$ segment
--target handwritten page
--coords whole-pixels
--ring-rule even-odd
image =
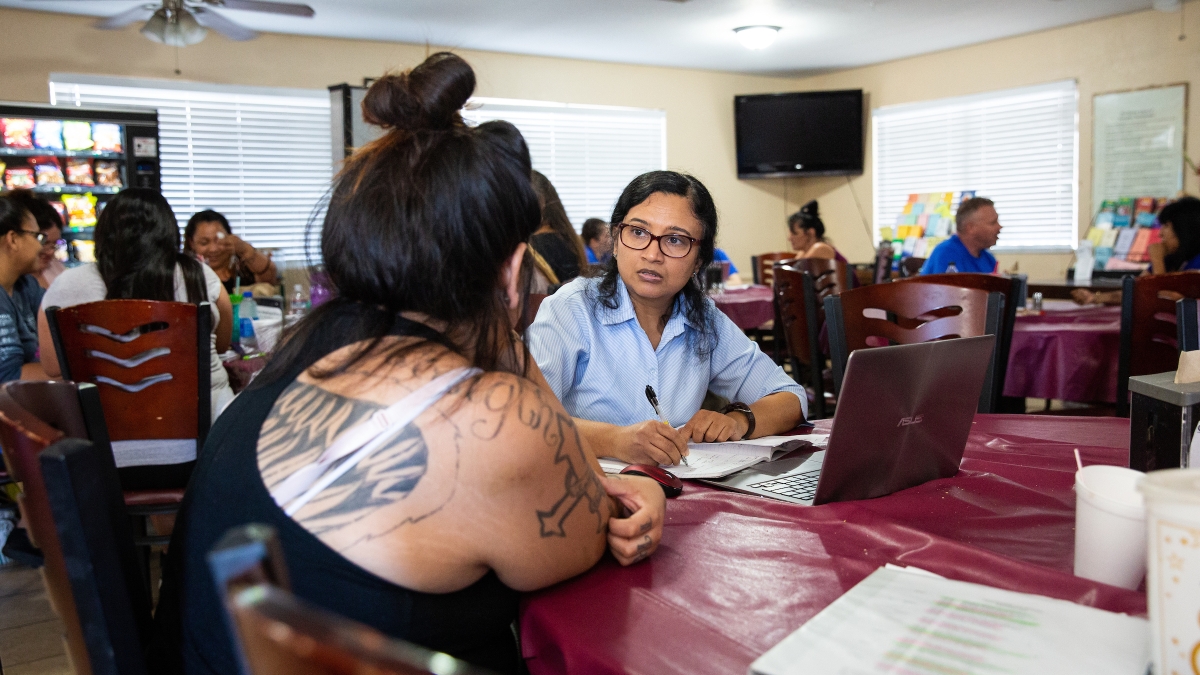
[[[1149,662],[1147,620],[1104,611],[1066,601],[946,579],[913,570],[880,568],[751,664],[750,675],[768,675],[902,673],[909,675],[970,675],[1072,673],[1095,675],[1143,675]]]
[[[743,441],[719,443],[689,443],[688,465],[661,465],[682,479],[720,478],[791,451],[790,441],[808,441],[818,448],[823,447],[827,444],[828,435],[803,435],[799,436],[771,436]],[[607,473],[618,473],[629,464],[613,459],[603,457],[600,461],[603,470]]]

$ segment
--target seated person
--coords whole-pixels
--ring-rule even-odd
[[[724,280],[726,284],[735,286],[744,284],[738,273],[738,270],[726,252],[721,249],[714,247],[713,263],[728,263],[729,267],[728,277]]]
[[[524,667],[513,632],[520,592],[544,588],[590,569],[608,549],[625,565],[649,556],[660,538],[665,497],[657,482],[635,476],[606,477],[513,331],[523,299],[521,265],[528,240],[540,222],[525,144],[509,122],[465,126],[459,113],[474,89],[474,72],[460,56],[436,52],[409,73],[385,75],[370,86],[363,104],[366,119],[386,132],[348,158],[334,183],[321,234],[324,265],[338,294],[289,328],[268,366],[215,424],[194,474],[176,528],[156,618],[158,634],[147,671],[225,674],[239,672],[220,600],[204,558],[228,529],[249,523],[270,524],[280,536],[293,592],[301,599],[395,636],[500,673],[520,673]],[[376,448],[362,457],[348,454],[367,444]],[[342,462],[318,463],[327,451]]]
[[[50,377],[59,377],[61,371],[44,309],[51,306],[66,307],[109,299],[139,299],[197,303],[208,302],[212,313],[213,332],[210,357],[211,409],[214,420],[234,397],[219,354],[228,349],[232,328],[232,307],[218,277],[211,269],[179,251],[180,237],[176,219],[167,201],[158,191],[144,188],[129,188],[118,194],[101,212],[94,230],[96,262],[68,269],[60,275],[45,293],[37,319],[37,328],[43,367]]]
[[[807,403],[804,392],[709,300],[695,273],[711,264],[717,231],[717,211],[708,190],[693,177],[670,171],[653,171],[635,178],[618,198],[611,221],[616,224],[614,255],[598,278],[576,279],[545,300],[525,336],[531,351],[551,387],[597,454],[635,463],[677,464],[687,452],[687,441],[708,442],[764,436],[790,430],[805,418]],[[699,409],[709,390],[734,402],[723,413]],[[659,422],[646,396],[646,385],[654,387],[670,426]]]
[[[793,250],[797,251],[797,258],[835,259],[843,262],[847,262],[846,258],[831,245],[825,235],[825,226],[819,216],[819,208],[817,200],[811,200],[788,218],[789,242]]]
[[[584,243],[587,262],[592,265],[605,263],[612,254],[612,245],[611,228],[604,220],[597,218],[589,218],[584,222],[581,233],[581,237]]]
[[[246,287],[259,283],[275,284],[278,280],[278,272],[269,254],[263,254],[250,244],[234,234],[226,217],[212,209],[195,213],[189,220],[184,233],[184,251],[193,255],[212,269],[217,275],[227,292],[232,293],[237,286]]]
[[[1165,269],[1169,272],[1193,270],[1200,270],[1200,199],[1193,197],[1184,197],[1163,207],[1158,216]],[[1072,298],[1079,304],[1121,304],[1123,291],[1096,291],[1080,288],[1072,291]]]
[[[998,268],[997,260],[987,249],[996,245],[1001,228],[993,201],[979,196],[963,200],[956,213],[956,233],[935,247],[920,270],[920,274],[937,274],[949,272],[995,274]]]
[[[61,216],[49,202],[37,196],[30,190],[14,190],[7,195],[17,200],[29,210],[36,220],[40,231],[45,235],[39,257],[39,269],[34,275],[42,289],[48,288],[55,278],[67,269],[64,263],[55,257],[58,243],[62,238],[63,224]]]
[[[0,196],[0,286],[5,291],[0,297],[0,382],[22,379],[47,379],[38,364],[37,311],[44,292],[33,275],[38,269],[45,235],[38,230],[36,219],[19,198]]]
[[[549,266],[553,272],[552,285],[563,284],[578,276],[588,263],[583,242],[570,222],[556,190],[549,180],[540,172],[532,171],[532,184],[537,194],[541,210],[541,224],[528,243]]]

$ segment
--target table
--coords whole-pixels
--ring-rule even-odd
[[[1072,291],[1080,288],[1095,291],[1105,291],[1118,290],[1122,288],[1122,279],[1104,278],[1094,278],[1088,283],[1077,283],[1073,280],[1031,281],[1027,282],[1027,294],[1031,297],[1034,292],[1041,292],[1044,299],[1070,300]]]
[[[1028,397],[1083,402],[1115,402],[1119,354],[1120,306],[1078,306],[1071,302],[1050,300],[1044,302],[1044,314],[1040,316],[1018,316],[1015,322],[1003,395],[1023,398]]]
[[[756,328],[774,319],[773,294],[771,287],[763,285],[750,285],[744,288],[730,289],[710,296],[718,308],[730,318],[740,329],[745,330]]]
[[[1124,464],[1127,458],[1128,419],[977,415],[960,474],[878,499],[805,507],[688,484],[683,496],[668,503],[662,545],[648,561],[623,569],[608,557],[586,575],[526,597],[521,618],[522,649],[532,673],[745,673],[751,662],[881,565],[888,563],[917,566],[951,578],[1061,598],[1113,611],[1145,615],[1146,595],[1072,577],[1074,508],[1072,448],[1079,447],[1085,463]]]

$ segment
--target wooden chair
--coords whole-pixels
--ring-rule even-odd
[[[895,344],[910,344],[942,339],[997,334],[1001,330],[1005,296],[980,290],[930,284],[892,283],[873,285],[824,298],[836,391],[840,390],[849,354],[858,349]],[[994,350],[979,402],[978,412],[994,412],[996,404],[996,354]],[[886,314],[887,318],[875,318],[863,315],[865,310]]]
[[[1120,344],[1117,391],[1117,416],[1129,417],[1128,379],[1132,376],[1151,374],[1176,370],[1179,351],[1177,315],[1177,302],[1183,298],[1200,299],[1200,272],[1189,271],[1137,277],[1127,276],[1123,279]]]
[[[849,287],[848,271],[845,264],[839,261],[823,259],[798,259],[775,264],[774,271],[774,298],[777,314],[776,326],[780,329],[792,368],[793,376],[799,380],[800,364],[806,366],[809,372],[809,385],[814,391],[813,409],[810,413],[810,419],[820,419],[828,416],[824,377],[826,357],[820,343],[821,328],[825,323],[824,298],[841,293]]]
[[[762,285],[771,286],[773,282],[773,268],[775,263],[786,260],[791,260],[796,258],[796,253],[792,251],[785,252],[765,253],[751,257],[753,283]]]
[[[252,524],[229,531],[208,556],[209,568],[227,607],[234,643],[242,658],[243,675],[427,675],[432,674],[481,675],[485,672],[442,653],[434,652],[387,636],[369,627],[316,608],[294,597],[287,589],[287,574],[274,528]]]
[[[1177,334],[1177,340],[1179,352],[1200,350],[1200,321],[1198,317],[1200,313],[1197,308],[1199,301],[1192,299],[1181,299],[1176,302]]]
[[[65,433],[40,419],[17,402],[12,395],[13,391],[35,385],[74,390],[74,385],[62,382],[10,382],[0,388],[0,443],[9,472],[22,486],[19,503],[33,544],[39,547],[43,558],[43,578],[51,605],[63,622],[67,653],[77,673],[134,673],[105,666],[115,657],[112,649],[103,647],[103,636],[107,635],[107,621],[95,598],[85,588],[75,589],[70,574],[88,569],[88,563],[76,557],[77,549],[68,546],[64,550],[39,454],[52,444],[63,441]],[[143,608],[147,628],[149,619],[149,589],[144,580],[139,582],[141,570],[122,569],[125,586],[116,585],[106,586],[99,592],[112,593],[127,592],[136,617],[140,617]],[[94,478],[106,480],[105,470],[93,468]],[[113,523],[118,530],[123,522],[128,533],[128,521],[122,517]],[[77,439],[66,439],[71,444],[82,442]],[[122,555],[123,564],[129,557]]]
[[[975,273],[943,273],[941,274],[919,275],[896,281],[899,283],[929,283],[982,290],[991,293],[1002,293],[1005,297],[1002,330],[997,336],[996,351],[996,390],[1000,398],[997,407],[998,412],[1025,413],[1025,399],[1014,397],[1004,397],[1003,393],[1017,311],[1024,298],[1025,284],[1021,278]]]
[[[90,672],[120,675],[143,675],[147,672],[144,654],[152,632],[151,600],[133,540],[111,453],[86,440],[67,438],[58,441],[40,454],[39,461],[48,499],[65,565],[66,576],[82,631]]]
[[[181,465],[194,461],[196,452],[203,446],[211,421],[211,311],[208,303],[197,304],[140,300],[106,300],[66,308],[48,307],[46,313],[64,379],[97,384],[104,416],[118,466]],[[188,471],[172,484],[159,487],[185,487]]]

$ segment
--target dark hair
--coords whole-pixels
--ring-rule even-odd
[[[1165,261],[1168,271],[1177,270],[1200,253],[1200,199],[1193,197],[1183,197],[1163,207],[1158,216],[1159,223],[1170,223],[1179,244],[1177,251],[1165,257]]]
[[[27,207],[18,199],[9,194],[0,197],[0,237],[11,231],[18,231],[23,230],[23,224],[27,217],[31,215]]]
[[[98,269],[107,289],[106,299],[137,299],[175,301],[175,265],[182,267],[188,301],[196,304],[208,300],[201,263],[180,252],[180,235],[176,219],[166,199],[157,191],[146,188],[130,188],[124,190],[108,203],[100,215],[94,230],[95,252]]]
[[[541,214],[531,185],[528,149],[518,131],[508,122],[489,122],[473,128],[465,125],[458,112],[474,90],[475,76],[470,66],[458,56],[443,52],[434,54],[409,72],[387,75],[373,82],[362,103],[364,119],[385,129],[385,134],[350,155],[334,181],[320,233],[321,257],[337,296],[313,310],[285,333],[276,354],[254,385],[289,377],[343,346],[367,342],[335,366],[312,373],[319,378],[340,374],[377,349],[388,335],[416,335],[468,356],[476,366],[489,370],[523,371],[527,353],[515,354],[508,308],[498,286],[504,263],[538,226]],[[441,334],[399,316],[403,312],[418,313],[446,327]],[[393,361],[423,342],[389,350],[386,357]]]
[[[39,230],[44,231],[56,227],[64,230],[64,224],[61,216],[55,208],[46,200],[37,196],[31,190],[22,189],[9,192],[7,196],[27,209],[35,217]]]
[[[183,247],[186,252],[192,252],[192,242],[199,225],[208,222],[215,222],[220,224],[227,234],[232,234],[232,229],[226,217],[222,214],[214,210],[208,209],[195,213],[189,220],[184,231],[184,240]]]
[[[825,241],[825,226],[819,216],[819,206],[817,200],[810,200],[788,218],[788,225],[790,233],[795,233],[797,228],[809,230],[814,230],[818,241]]]
[[[717,210],[709,192],[701,182],[690,175],[672,171],[652,171],[636,177],[624,190],[617,201],[610,222],[615,225],[622,223],[630,210],[658,193],[682,196],[688,200],[692,213],[703,228],[698,253],[698,270],[704,270],[712,263],[718,226]],[[660,318],[664,326],[678,304],[688,321],[695,327],[697,332],[689,337],[690,346],[700,355],[707,355],[715,346],[716,333],[702,279],[694,274],[677,295],[669,313]],[[617,295],[619,274],[616,256],[614,254],[600,271],[601,279],[591,294],[593,302],[611,310],[619,306]]]
[[[532,171],[532,182],[533,188],[537,195],[541,213],[541,223],[550,227],[558,236],[564,240],[575,255],[581,268],[588,264],[586,254],[584,250],[584,240],[577,234],[569,220],[558,194],[552,183],[544,175],[537,171]]]
[[[988,198],[980,197],[973,197],[962,201],[955,214],[956,231],[960,230],[964,223],[972,217],[976,212],[985,207],[990,206],[994,206],[994,202]]]
[[[610,224],[599,218],[589,218],[583,223],[581,234],[581,238],[585,244],[589,243],[600,237],[604,229],[608,228]]]

